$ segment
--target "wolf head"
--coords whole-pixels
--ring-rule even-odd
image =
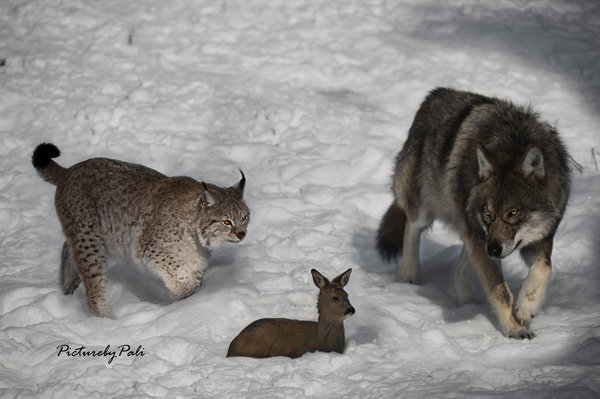
[[[560,212],[551,201],[551,197],[545,187],[546,175],[543,152],[537,146],[529,146],[520,157],[515,158],[509,154],[500,154],[495,156],[488,154],[482,145],[478,144],[476,150],[477,163],[480,183],[473,189],[469,199],[467,210],[471,223],[479,224],[485,236],[487,255],[494,259],[503,259],[515,250],[539,241],[553,234],[560,219]],[[506,162],[509,158],[513,162]]]

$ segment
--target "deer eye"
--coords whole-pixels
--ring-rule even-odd
[[[335,296],[331,298],[333,299],[332,300],[337,302],[338,301],[340,300],[339,297]]]
[[[228,220],[223,220],[222,223],[227,226],[231,226],[232,224],[231,220],[227,219]]]

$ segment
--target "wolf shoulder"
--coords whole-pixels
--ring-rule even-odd
[[[480,145],[504,168],[516,168],[523,161],[520,156],[527,153],[528,148],[536,147],[540,150],[545,166],[552,171],[552,178],[559,178],[562,184],[566,183],[570,176],[568,153],[555,128],[541,119],[539,114],[530,106],[516,104],[507,100],[446,88],[437,88],[430,92],[421,105],[409,134],[408,140],[420,144],[422,154],[430,171],[432,165],[448,171],[458,168],[464,175],[470,166],[477,164],[476,153],[473,149]],[[479,181],[473,167],[472,182]]]

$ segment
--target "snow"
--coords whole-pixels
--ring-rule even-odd
[[[7,0],[0,4],[0,166],[0,333],[0,396],[8,398],[85,397],[347,398],[446,397],[563,397],[594,398],[600,396],[600,275],[597,270],[600,251],[600,134],[600,4],[593,0],[559,1],[385,0],[207,0],[173,1]],[[377,223],[392,199],[389,188],[392,166],[421,99],[435,86],[450,86],[533,104],[545,119],[557,126],[574,159],[584,168],[574,174],[571,202],[554,241],[553,275],[541,313],[530,323],[537,337],[528,342],[505,339],[477,281],[475,293],[482,304],[457,307],[449,275],[460,251],[460,239],[439,223],[422,239],[423,284],[415,286],[394,282],[394,269],[377,258],[373,243]],[[114,265],[109,272],[109,302],[118,319],[91,318],[85,307],[83,286],[67,297],[58,288],[58,267],[63,236],[53,205],[54,188],[38,178],[29,161],[35,144],[51,141],[63,151],[59,161],[65,167],[89,157],[104,156],[147,165],[169,175],[185,175],[226,186],[239,180],[238,167],[247,175],[246,197],[253,217],[244,243],[217,249],[202,290],[183,301],[171,302],[160,281],[128,265]],[[332,278],[352,266],[353,272],[346,290],[357,313],[345,322],[347,347],[345,354],[313,353],[297,359],[224,358],[230,340],[251,321],[265,316],[316,319],[316,289],[309,274],[312,267]],[[128,345],[134,354],[115,356],[58,356],[60,345],[97,351]],[[517,257],[511,257],[503,270],[515,294],[527,270]]]

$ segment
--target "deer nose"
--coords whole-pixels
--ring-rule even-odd
[[[245,231],[241,231],[237,233],[237,237],[239,240],[243,240],[246,234],[246,232]]]
[[[353,315],[355,312],[355,310],[351,305],[346,311],[345,315]]]

